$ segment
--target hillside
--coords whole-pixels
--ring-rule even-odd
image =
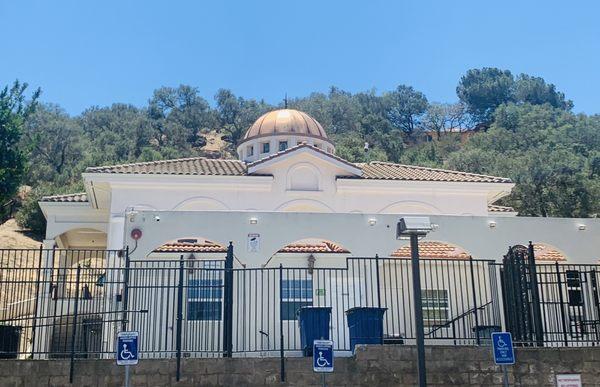
[[[10,219],[0,226],[0,246],[4,249],[36,249],[40,247],[41,241],[33,238],[32,235],[23,230],[19,227],[14,219]]]

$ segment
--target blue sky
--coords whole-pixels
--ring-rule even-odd
[[[600,113],[600,2],[588,1],[373,1],[282,1],[111,1],[18,1],[0,0],[0,31],[3,41],[0,57],[0,85],[10,83],[16,78],[42,88],[44,101],[57,103],[74,115],[92,105],[105,106],[117,101],[142,106],[159,86],[194,85],[210,102],[218,88],[229,88],[239,95],[279,103],[286,93],[291,97],[304,96],[313,91],[327,91],[331,84],[353,92],[374,88],[378,91],[390,90],[400,84],[408,84],[425,93],[431,101],[456,101],[455,88],[461,75],[470,68],[493,66],[540,76],[553,83],[575,102],[575,112]]]

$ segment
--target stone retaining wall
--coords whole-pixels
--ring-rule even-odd
[[[176,360],[142,360],[139,365],[132,367],[132,387],[145,386],[321,386],[320,376],[312,373],[310,358],[289,358],[285,359],[286,373],[286,383],[280,383],[280,359],[239,358],[227,359],[219,358],[214,359],[182,359],[182,375],[179,383],[175,379]],[[335,358],[335,373],[327,376],[327,386],[411,386],[416,384],[416,352],[414,347],[385,345],[359,347],[354,358]],[[509,367],[510,385],[543,386],[554,386],[556,373],[581,373],[584,386],[600,386],[600,348],[568,348],[516,349],[517,365]],[[426,355],[429,386],[502,386],[502,370],[493,364],[490,347],[428,347]],[[69,386],[69,360],[0,360],[0,386]],[[73,386],[123,386],[124,369],[115,365],[113,360],[77,360]]]

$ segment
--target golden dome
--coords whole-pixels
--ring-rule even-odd
[[[321,124],[307,114],[293,109],[281,109],[266,113],[256,120],[253,125],[249,128],[242,141],[265,136],[282,135],[298,135],[326,139],[328,138]]]

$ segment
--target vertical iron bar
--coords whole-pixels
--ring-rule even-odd
[[[69,380],[71,384],[73,383],[74,369],[75,346],[76,334],[77,323],[78,311],[79,289],[80,277],[81,267],[78,263],[76,274],[76,282],[75,297],[74,314],[72,332],[71,339],[70,362],[70,373]]]
[[[223,345],[224,357],[231,357],[232,353],[233,319],[233,243],[230,241],[227,251],[226,262],[225,260],[224,287],[224,318],[223,341]]]
[[[555,262],[556,273],[557,277],[557,282],[559,298],[560,305],[561,321],[562,328],[563,332],[564,343],[565,347],[568,347],[568,339],[566,323],[566,318],[564,309],[564,305],[565,307],[562,288],[562,284],[559,262]]]
[[[419,259],[418,244],[418,234],[410,234],[411,253],[412,275],[413,284],[414,302],[416,337],[417,351],[418,359],[417,364],[419,384],[420,387],[427,387],[426,376],[425,354],[424,345],[424,330],[422,302]]]
[[[129,283],[128,285],[129,279],[130,262],[129,253],[129,246],[127,246],[125,252],[125,269],[123,281],[123,293],[122,306],[123,310],[122,319],[122,331],[127,331],[128,313],[128,305]]]
[[[375,255],[376,271],[376,280],[377,290],[376,288],[377,294],[378,308],[381,308],[381,301],[380,280],[379,265],[379,261],[380,259],[378,254]]]
[[[42,266],[43,244],[40,244],[39,252],[39,256],[36,282],[35,301],[33,317],[32,328],[32,340],[31,355],[31,359],[34,358],[36,338],[36,329],[38,316],[39,298],[40,281],[41,279]]]
[[[534,248],[532,242],[529,240],[528,251],[528,257],[530,273],[530,281],[533,313],[536,342],[538,346],[544,346],[544,336],[540,301],[540,297],[538,283],[537,272],[534,253]]]
[[[179,264],[179,270],[177,296],[176,335],[176,380],[179,381],[180,380],[181,370],[180,368],[181,364],[181,349],[182,331],[181,333],[182,325],[183,284],[184,270],[184,265],[183,256],[181,254]]]
[[[480,345],[479,325],[478,314],[477,298],[475,282],[473,263],[473,259],[471,255],[469,258],[471,280],[473,300],[473,307],[475,323],[475,327],[476,339],[477,345]]]
[[[281,382],[285,382],[285,370],[284,349],[284,345],[283,322],[283,317],[284,319],[283,310],[283,267],[280,262],[279,271],[279,303],[280,315],[279,317],[280,323],[280,376]]]

